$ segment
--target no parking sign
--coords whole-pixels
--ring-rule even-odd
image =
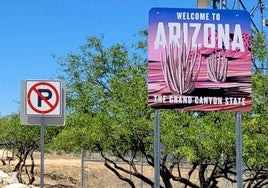
[[[60,81],[52,81],[46,82],[40,81],[42,82],[34,81],[26,81],[26,89],[27,97],[26,110],[26,114],[33,115],[33,114],[60,115],[60,106],[61,106],[60,102],[60,97],[61,85]]]
[[[41,124],[40,116],[45,118],[45,124],[54,125],[63,125],[65,122],[65,83],[60,80],[26,80],[22,81],[21,100],[21,124],[31,125],[32,124]]]

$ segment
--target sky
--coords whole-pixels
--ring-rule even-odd
[[[19,113],[21,92],[21,81],[26,80],[41,80],[56,79],[57,73],[60,68],[56,60],[52,55],[63,57],[71,52],[75,52],[79,46],[85,44],[87,36],[97,36],[104,34],[106,46],[116,43],[122,43],[131,44],[136,41],[134,35],[142,29],[148,28],[148,13],[151,8],[156,7],[179,8],[196,8],[196,0],[124,0],[26,0],[0,0],[0,23],[1,27],[0,32],[0,84],[1,88],[0,97],[0,116],[4,116],[13,113]],[[243,0],[248,10],[252,9],[256,3],[251,0]],[[260,19],[257,13],[254,19]]]

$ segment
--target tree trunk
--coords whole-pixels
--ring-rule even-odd
[[[135,188],[135,184],[134,183],[131,179],[127,178],[119,173],[116,169],[115,169],[107,162],[105,162],[104,165],[109,169],[120,179],[126,182],[130,185],[131,188]]]
[[[200,164],[199,167],[200,167],[199,172],[199,178],[200,184],[200,188],[207,188],[208,187],[205,176],[205,172],[207,167],[207,164]]]
[[[173,187],[170,181],[171,177],[169,170],[165,167],[162,167],[161,171],[160,174],[161,172],[161,177],[165,186],[165,188],[172,188]]]
[[[29,184],[32,185],[35,180],[35,176],[34,169],[35,166],[33,154],[34,151],[32,150],[29,155],[31,160],[31,164],[30,171],[28,171],[27,167],[25,167],[26,173],[28,177]]]

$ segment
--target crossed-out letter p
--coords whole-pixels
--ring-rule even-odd
[[[41,103],[43,99],[44,98],[48,100],[52,97],[52,92],[48,89],[38,89],[38,90],[41,94],[43,97],[42,99],[42,97],[38,95],[38,107],[41,107]],[[46,94],[45,95],[45,96],[41,93],[48,93]]]

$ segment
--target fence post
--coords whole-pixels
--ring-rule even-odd
[[[85,152],[83,148],[81,148],[81,178],[80,182],[81,180],[81,184],[80,188],[84,188],[84,160]]]
[[[143,165],[144,167],[143,160],[143,154],[141,154],[141,172],[140,172],[143,176]],[[141,180],[141,183],[140,188],[143,188],[143,180]]]

